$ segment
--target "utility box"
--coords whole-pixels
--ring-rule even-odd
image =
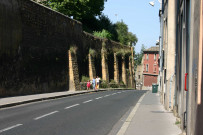
[[[152,93],[157,93],[158,91],[158,84],[152,84]]]

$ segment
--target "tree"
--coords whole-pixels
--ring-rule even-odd
[[[42,0],[42,2],[41,3],[61,13],[69,16],[72,17],[77,20],[81,21],[83,24],[83,30],[90,33],[93,33],[93,31],[100,31],[103,29],[105,29],[111,32],[111,30],[104,27],[100,27],[99,25],[100,23],[98,22],[102,21],[103,23],[103,16],[101,16],[104,9],[104,3],[108,0]],[[110,26],[111,22],[109,22],[111,20],[106,19],[105,21],[107,21],[108,22],[107,26],[107,27]],[[96,16],[100,16],[102,18],[97,19]],[[113,39],[117,39],[115,38],[117,37],[113,36]],[[114,34],[116,35],[114,32]]]
[[[142,46],[140,53],[135,53],[135,67],[136,69],[137,65],[140,65],[142,63],[142,59],[144,54],[145,47],[143,43]]]
[[[134,46],[135,46],[138,40],[136,36],[136,35],[131,32],[128,31],[128,27],[122,20],[121,22],[117,22],[116,25],[116,29],[118,34],[118,38],[119,42],[125,45]]]
[[[128,32],[128,44],[131,46],[135,46],[138,40],[136,36],[136,35],[131,32]]]
[[[98,25],[99,30],[100,28],[99,32],[100,31],[104,29],[111,33],[112,37],[110,38],[115,41],[118,41],[118,35],[116,29],[116,25],[112,23],[110,19],[109,20],[108,16],[106,16],[103,14],[99,16]]]
[[[98,18],[94,17],[96,18],[83,19],[83,29],[88,32],[90,33],[94,33],[94,31],[102,31],[103,29],[108,31],[111,35],[111,39],[115,41],[118,41],[118,35],[117,33],[115,24],[113,24],[109,18],[103,14],[97,17]]]
[[[119,42],[125,45],[127,45],[128,41],[128,27],[123,21],[122,19],[121,22],[117,22],[116,25],[116,29],[118,34],[118,38]]]
[[[81,21],[83,24],[83,30],[87,32],[92,33],[95,31],[99,32],[100,30],[100,34],[104,33],[106,32],[101,32],[104,30],[102,29],[107,30],[111,37],[107,37],[115,41],[119,41],[122,44],[131,46],[135,46],[135,43],[136,45],[138,39],[137,38],[133,33],[129,32],[128,31],[128,26],[122,21],[115,24],[113,24],[109,18],[103,14],[101,13],[104,9],[104,3],[108,0],[41,0],[40,4],[41,3],[61,13],[69,16],[72,17],[77,20]],[[36,0],[34,1],[38,1],[40,0]]]
[[[92,18],[96,16],[101,15],[101,14],[104,9],[104,3],[108,0],[47,0],[42,2],[40,2],[47,6],[57,11],[69,16],[73,16],[73,18],[78,20],[80,21],[85,18]]]

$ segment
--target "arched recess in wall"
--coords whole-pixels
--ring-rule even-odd
[[[79,79],[81,83],[82,77],[82,76],[89,77],[88,61],[88,54],[89,50],[87,51],[85,51],[81,49],[77,54],[78,65],[79,75]]]
[[[130,76],[129,63],[129,54],[126,54],[125,57],[125,64],[126,74],[127,86],[128,86],[132,85],[130,83]]]
[[[119,76],[119,82],[122,82],[122,56],[120,55],[117,56],[118,60],[118,64]]]
[[[109,81],[114,80],[114,55],[115,54],[111,53],[109,55],[108,53],[107,60],[108,66],[109,76],[109,80],[111,80]]]
[[[129,55],[125,55],[125,68],[128,69],[129,69]]]
[[[96,76],[98,76],[102,78],[102,71],[101,58],[101,53],[97,53],[96,57],[94,59],[95,68],[96,72]]]

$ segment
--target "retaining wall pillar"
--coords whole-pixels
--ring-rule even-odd
[[[77,62],[77,58],[74,54],[73,55],[69,49],[68,53],[69,61],[69,90],[72,91],[76,91],[81,89],[80,84],[79,77],[78,66]]]
[[[122,56],[122,81],[123,81],[126,86],[127,84],[126,73],[125,60],[125,56]]]
[[[129,73],[130,77],[129,75],[130,86],[132,89],[133,85],[133,80],[132,67],[132,60],[130,55],[129,60]]]
[[[117,83],[119,83],[119,72],[118,63],[118,59],[116,53],[114,53],[114,81]]]
[[[101,50],[102,64],[101,62],[102,66],[102,79],[108,82],[109,82],[109,75],[108,70],[107,57],[106,58],[105,53],[103,49]]]
[[[89,76],[91,81],[93,78],[94,77],[96,77],[96,72],[94,62],[94,58],[92,58],[91,54],[88,54],[89,62]]]
[[[134,63],[134,47],[131,47],[131,54],[132,62],[131,60],[132,64],[132,88],[135,88],[135,76]]]

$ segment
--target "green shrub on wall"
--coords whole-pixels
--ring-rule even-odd
[[[131,55],[131,51],[129,50],[124,49],[120,49],[116,52],[117,56],[123,56],[127,55],[127,56]]]
[[[93,57],[97,56],[96,55],[96,51],[95,50],[90,48],[89,50],[89,54]]]
[[[90,80],[90,78],[86,76],[82,76],[81,82],[88,82],[86,81]]]
[[[108,88],[108,84],[105,80],[101,80],[100,88]]]
[[[87,88],[87,83],[85,82],[80,82],[81,88],[81,90],[86,90]]]
[[[119,85],[116,83],[111,83],[108,85],[112,88],[119,88]]]
[[[122,80],[119,84],[120,86],[120,88],[126,88],[126,86]]]
[[[114,81],[116,80],[111,79],[110,84],[109,82],[109,87],[114,88],[119,88],[119,85]]]
[[[77,49],[79,49],[75,46],[71,46],[70,48],[70,52],[75,55],[76,55]]]

